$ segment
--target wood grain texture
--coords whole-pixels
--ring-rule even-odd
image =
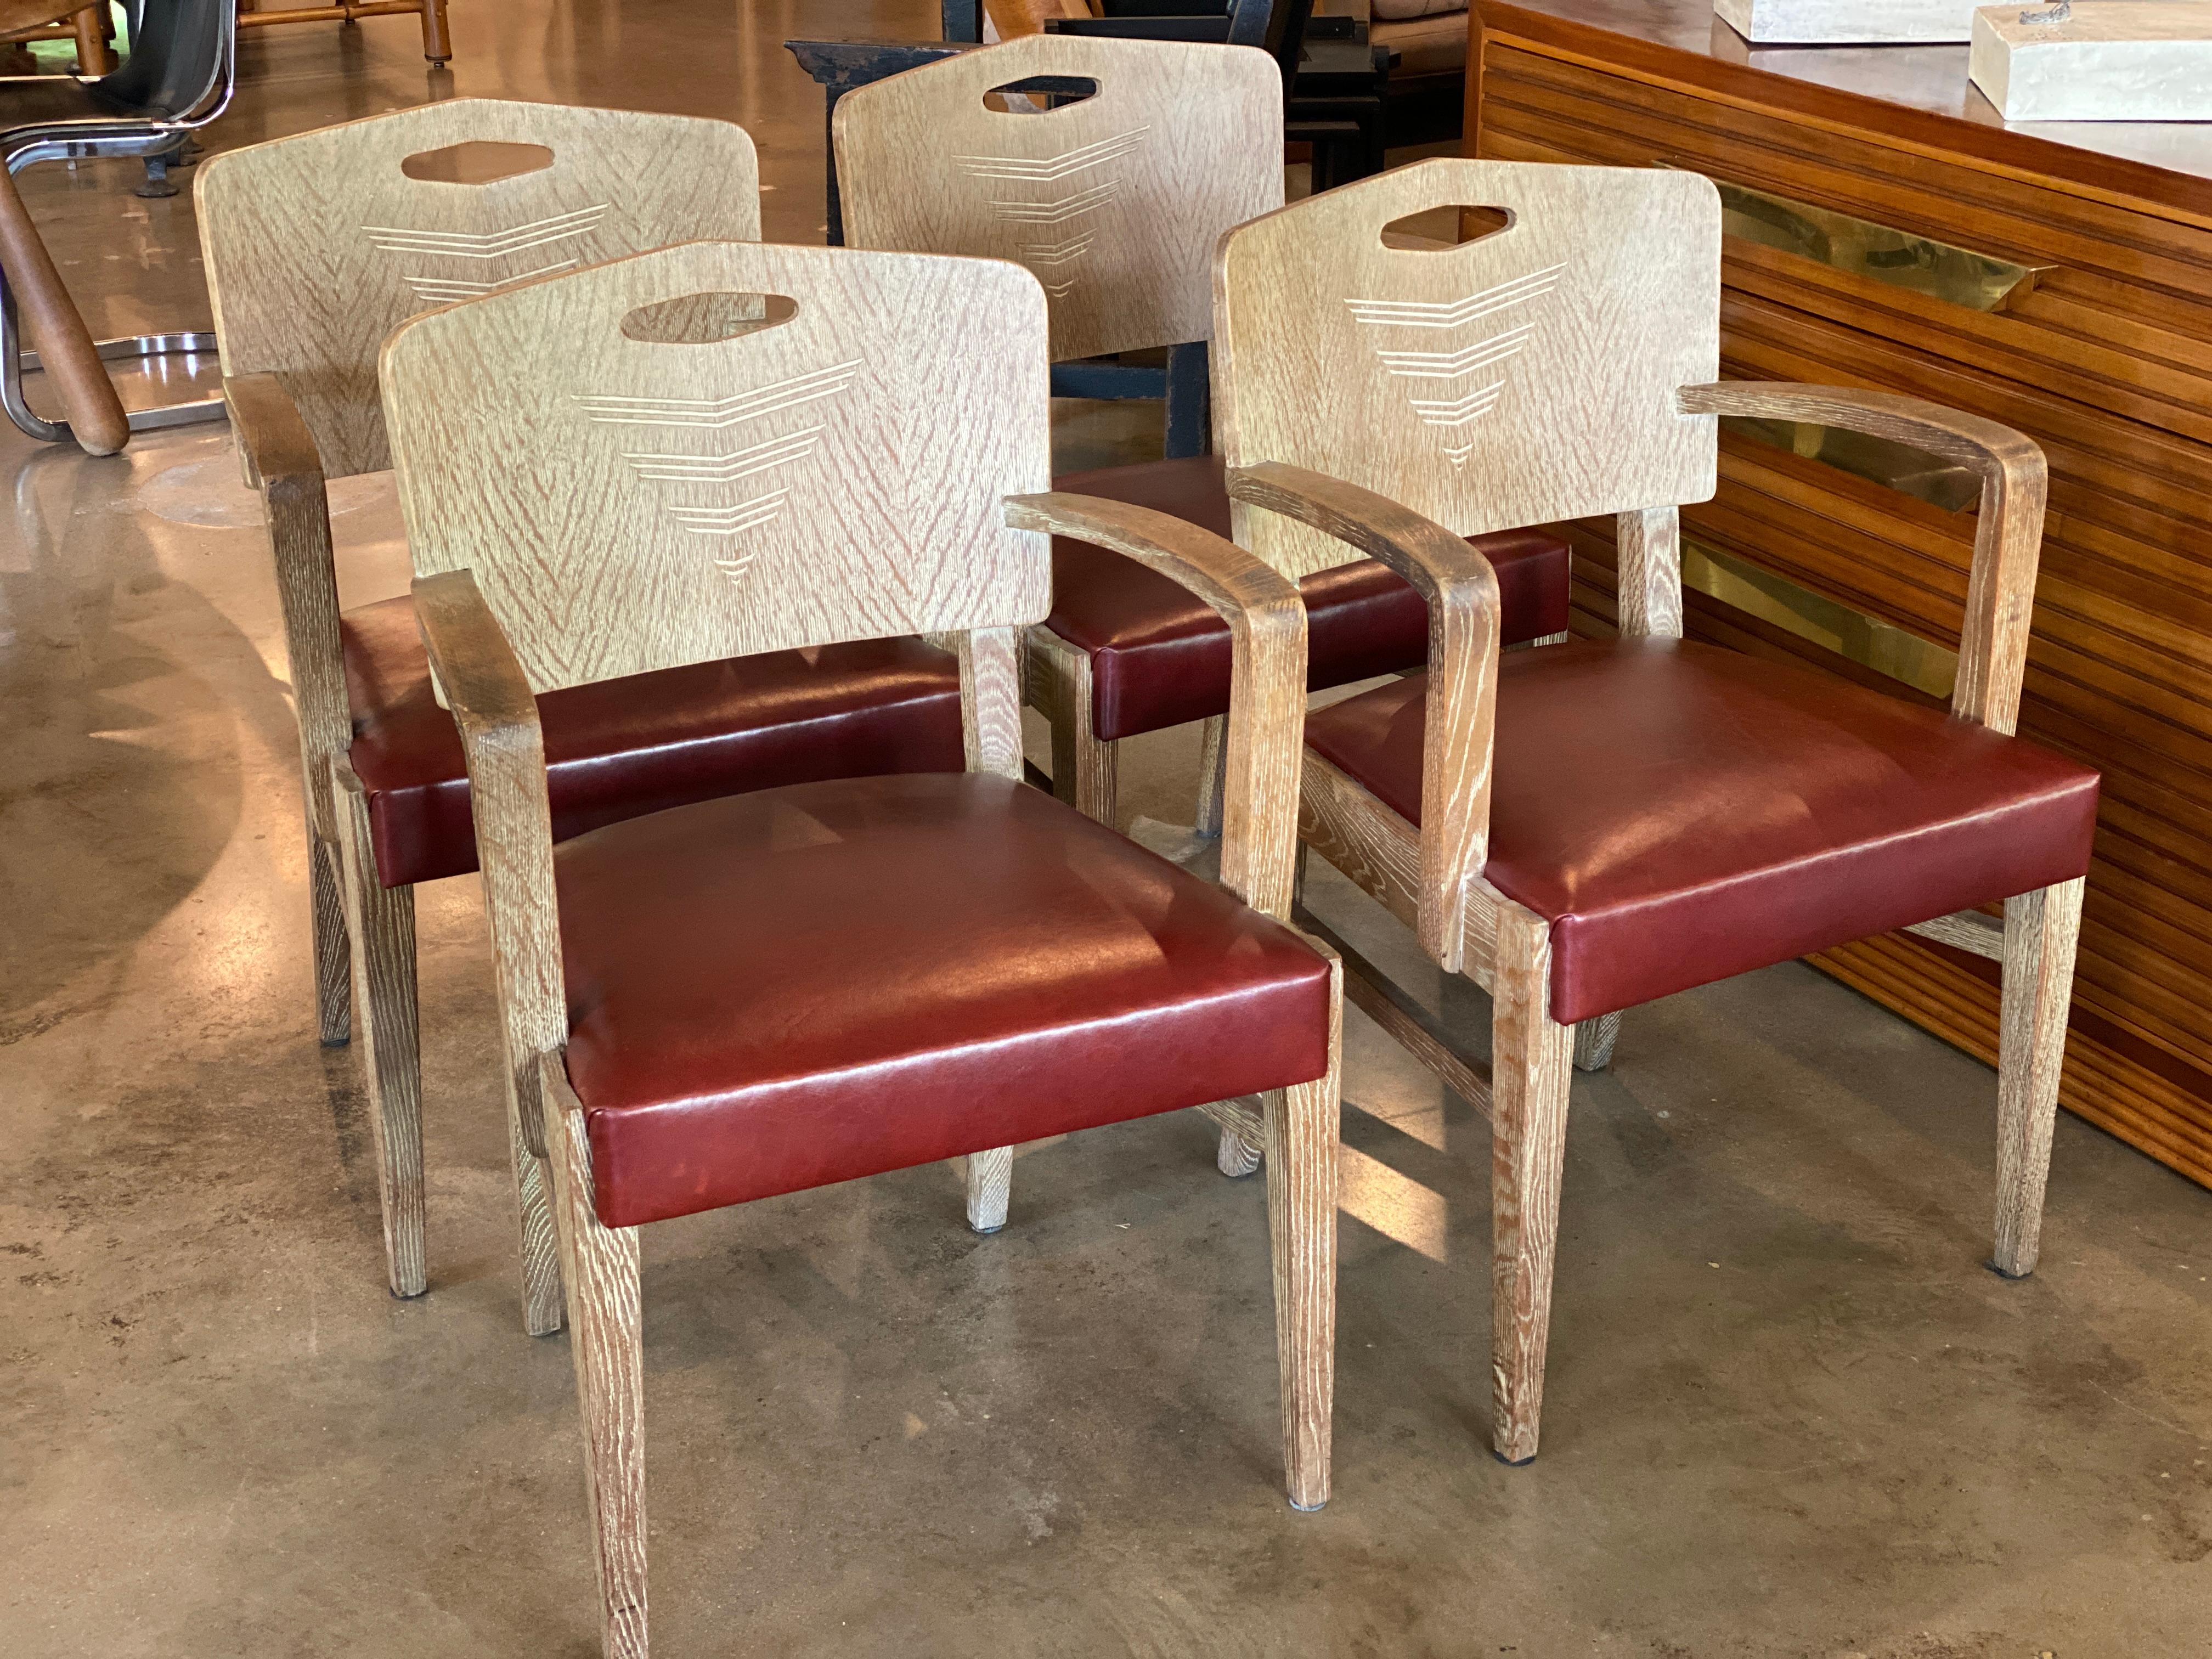
[[[536,691],[742,654],[925,631],[1017,627],[1042,620],[1049,606],[1049,555],[1045,538],[1004,525],[1000,499],[1049,485],[1044,294],[1026,270],[999,262],[820,247],[701,242],[615,261],[415,319],[385,346],[381,368],[395,472],[417,574],[471,568]],[[632,311],[702,293],[781,295],[796,306],[790,318],[711,344],[664,344],[626,337],[621,325]]]
[[[1620,632],[1625,637],[1680,638],[1682,634],[1682,587],[1678,508],[1668,506],[1618,514],[1616,536],[1619,577]]]
[[[1051,297],[1051,353],[1055,361],[1210,339],[1212,325],[1209,270],[1222,233],[1283,204],[1283,94],[1279,70],[1263,51],[1229,46],[1036,34],[928,64],[854,90],[836,101],[832,128],[848,246],[1008,258],[1030,268]],[[986,91],[1042,75],[1093,79],[1094,95],[1041,112],[1010,113],[985,106]]]
[[[1239,1179],[1257,1170],[1261,1165],[1265,1143],[1264,1110],[1255,1097],[1245,1097],[1234,1101],[1211,1103],[1194,1109],[1215,1125],[1220,1134],[1217,1145],[1217,1167],[1224,1176]]]
[[[1269,1227],[1282,1401],[1282,1431],[1287,1487],[1292,1507],[1307,1511],[1323,1507],[1330,1496],[1337,1268],[1341,1026],[1341,971],[1332,958],[1328,1072],[1318,1080],[1263,1095]]]
[[[1308,468],[1373,490],[1461,536],[1706,498],[1714,489],[1716,451],[1711,426],[1676,412],[1675,389],[1714,379],[1718,361],[1719,198],[1709,181],[1686,173],[1558,167],[1437,158],[1323,192],[1240,228],[1224,240],[1216,267],[1213,389],[1218,446],[1234,468],[1274,461]],[[1293,578],[1348,562],[1354,550],[1308,526],[1232,507],[1236,540]],[[1401,217],[1455,205],[1500,208],[1514,216],[1506,229],[1441,251],[1386,246],[1382,227]]]
[[[1012,629],[999,628],[964,631],[957,637],[957,651],[961,683],[965,763],[968,771],[996,775],[1020,781],[1024,775],[1020,720],[1021,690],[1016,637]]]
[[[592,1164],[584,1114],[567,1080],[561,1054],[544,1054],[532,1091],[547,1100],[553,1144],[552,1166],[556,1216],[583,1434],[586,1488],[600,1599],[602,1650],[606,1659],[647,1659],[648,1648],[640,1240],[636,1229],[609,1229],[601,1223],[593,1205]]]
[[[1586,1073],[1602,1072],[1610,1063],[1618,1038],[1621,1016],[1618,1012],[1580,1022],[1574,1028],[1573,1064],[1576,1070]]]
[[[1270,462],[1228,471],[1230,500],[1297,520],[1385,564],[1417,590],[1428,604],[1429,650],[1416,930],[1425,952],[1449,972],[1462,966],[1468,895],[1486,864],[1500,623],[1498,581],[1486,559],[1461,537],[1367,489],[1297,467]]]
[[[117,453],[127,444],[131,432],[120,400],[82,317],[63,282],[8,169],[0,168],[0,265],[18,309],[27,343],[40,353],[40,366],[57,398],[71,437],[88,453],[100,457]]]
[[[362,1044],[389,1287],[397,1297],[417,1297],[427,1288],[421,1085],[413,898],[411,887],[384,888],[375,874],[365,790],[341,757],[330,762],[348,933],[353,942],[353,1018]]]
[[[1302,841],[1411,928],[1418,926],[1418,895],[1421,890],[1419,836],[1414,827],[1325,758],[1310,750],[1304,755],[1301,776],[1300,835]],[[1490,985],[1496,942],[1498,893],[1480,878],[1469,885],[1462,933],[1462,972],[1486,989]]]
[[[1547,1011],[1551,954],[1548,922],[1516,905],[1501,906],[1494,998],[1492,1060],[1493,1450],[1509,1465],[1527,1462],[1537,1452],[1572,1057],[1572,1029],[1553,1021]]]
[[[1225,786],[1227,722],[1225,716],[1212,716],[1202,721],[1200,748],[1199,792],[1194,816],[1194,831],[1201,837],[1218,840],[1223,831],[1223,794]]]
[[[964,631],[954,637],[961,680],[964,755],[967,770],[1023,780],[1024,759],[1020,724],[1021,668],[1014,630],[1001,628]],[[987,1236],[1004,1227],[1010,1208],[1013,1149],[1006,1146],[971,1153],[964,1160],[965,1212],[970,1230]]]
[[[971,1231],[985,1236],[1003,1229],[1009,1213],[1013,1148],[1006,1146],[977,1152],[966,1156],[963,1174],[967,1223]]]
[[[1996,1237],[1992,1264],[2006,1278],[2025,1277],[2037,1263],[2060,1076],[2063,1062],[2073,974],[2085,883],[2079,879],[2008,899],[2005,909],[1999,1078]]]
[[[324,477],[312,438],[279,382],[264,374],[226,381],[224,393],[246,483],[261,494],[278,593],[299,735],[321,1041],[343,1044],[349,1035],[349,964],[339,874],[330,861],[337,857],[337,822],[330,795],[331,761],[347,753],[352,735],[338,629],[338,605]]]
[[[1975,911],[1966,911],[1913,925],[1904,931],[1991,959],[2002,960],[2004,956],[2006,927],[2001,921]]]
[[[1036,672],[1031,677],[1030,701],[1046,714],[1052,742],[1053,788],[1054,796],[1108,828],[1118,828],[1118,744],[1096,736],[1093,673],[1090,657],[1042,625],[1028,631],[1029,651]]]
[[[683,117],[464,98],[433,103],[218,154],[203,163],[194,194],[204,265],[226,376],[275,374],[299,407],[331,478],[380,470],[389,465],[377,375],[378,350],[395,327],[422,311],[543,276],[682,241],[758,238],[758,171],[750,137],[732,124]],[[538,144],[554,152],[549,167],[478,185],[408,177],[401,169],[407,157],[471,142]]]
[[[507,1042],[509,1077],[526,1146],[535,1157],[549,1156],[546,1124],[537,1089],[538,1056],[564,1048],[568,1029],[542,732],[538,706],[505,635],[470,571],[418,577],[412,586],[418,624],[432,669],[459,730],[469,775],[485,904],[495,949],[495,980]]]
[[[1858,432],[1970,466],[1981,476],[1981,500],[1962,624],[1954,714],[2008,734],[2015,732],[2027,657],[2047,489],[2047,470],[2042,449],[2021,434],[1999,422],[1893,393],[1845,387],[1741,382],[1684,388],[1679,397],[1684,411],[1792,421]]]
[[[319,1042],[325,1047],[345,1046],[351,1039],[351,966],[339,853],[335,843],[323,842],[311,833],[306,842]],[[303,788],[303,803],[312,816],[312,799]]]
[[[1186,520],[1133,504],[1060,492],[1015,498],[1006,503],[1009,524],[1042,533],[1066,535],[1121,554],[1174,580],[1205,601],[1231,627],[1232,663],[1220,870],[1222,885],[1252,906],[1279,919],[1289,915],[1297,832],[1298,778],[1306,692],[1306,620],[1296,586],[1241,549]]]
[[[561,1327],[558,1260],[553,1249],[544,1158],[550,1152],[544,1106],[538,1092],[539,1057],[565,1045],[568,1026],[553,870],[551,828],[538,710],[509,648],[469,573],[454,572],[416,580],[414,592],[418,624],[434,673],[445,690],[461,738],[469,775],[484,902],[494,947],[495,977],[506,1060],[504,1089],[517,1188],[524,1322],[530,1334],[547,1334]]]
[[[1986,313],[1735,237],[1723,245],[1723,368],[1731,377],[1877,388],[1968,411],[2024,434],[2048,456],[2049,495],[2018,729],[2102,771],[2100,825],[2077,961],[2073,1030],[2060,1103],[2203,1184],[2212,1180],[2212,706],[2203,696],[2212,650],[2203,550],[2212,530],[2212,201],[2203,179],[1929,115],[1482,2],[1486,76],[1471,140],[1498,158],[1646,167],[1655,159],[2040,269],[2033,288]],[[1959,645],[1976,523],[1743,435],[1723,434],[1719,495],[1683,513],[1685,535],[1947,648]],[[1925,939],[1889,934],[1822,954],[1814,964],[1991,1063],[2000,1021],[1996,975]],[[1847,664],[1690,595],[1690,636],[1848,672]],[[1613,554],[1606,527],[1575,532],[1575,627],[1601,635],[1614,627]]]
[[[1487,1066],[1461,1051],[1440,1021],[1335,932],[1301,906],[1294,910],[1292,921],[1334,951],[1342,964],[1346,997],[1485,1119],[1490,1115],[1491,1084]]]

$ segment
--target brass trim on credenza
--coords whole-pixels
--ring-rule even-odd
[[[1680,541],[1683,586],[1804,639],[1844,658],[1942,700],[1950,697],[1956,680],[1958,654],[1881,619],[1862,613],[1750,562],[1735,558],[1686,537]]]
[[[1935,239],[1708,174],[1722,197],[1723,234],[1789,253],[1821,265],[1981,313],[1998,313],[2033,289],[2039,275],[2053,267],[2024,265]],[[1661,156],[1654,163],[1661,167],[1703,172],[1675,158]]]

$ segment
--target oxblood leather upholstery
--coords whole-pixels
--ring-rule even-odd
[[[1034,789],[997,777],[939,774],[815,783],[715,800],[599,830],[556,849],[569,1023],[567,1072],[586,1112],[599,1217],[611,1226],[633,1224],[1312,1079],[1327,1069],[1328,965],[1290,930]]]
[[[1487,880],[1503,894],[1553,921],[1553,1018],[1570,1024],[1759,967],[2085,874],[2100,785],[2098,774],[2042,747],[1831,677],[1686,642],[1639,640],[1581,642],[1507,657],[1501,663]],[[1419,824],[1426,676],[1415,676],[1308,715],[1307,744],[1412,823]]]
[[[1227,713],[1231,675],[1231,634],[1226,622],[1187,588],[1128,559],[1087,543],[1054,538],[1054,607],[1047,625],[1092,658],[1095,733],[1108,741]],[[1364,560],[1307,577],[1299,584],[1309,622],[1309,686],[1316,690],[1420,666],[1427,661],[1426,605],[1410,586],[1378,562]],[[1469,538],[1493,563],[1500,589],[1504,643],[1520,643],[1568,629],[1570,549],[1549,530],[1522,530]],[[1054,489],[1149,506],[1228,538],[1231,516],[1223,459],[1211,455],[1105,469],[1059,477]]]
[[[957,659],[914,638],[846,643],[809,652],[783,652],[678,668],[549,693],[539,699],[556,841],[622,819],[726,793],[819,779],[900,771],[960,771],[963,760]],[[451,715],[436,703],[410,599],[398,599],[346,613],[339,623],[355,734],[349,757],[367,791],[376,861],[383,884],[394,887],[476,870],[477,853],[462,744]]]

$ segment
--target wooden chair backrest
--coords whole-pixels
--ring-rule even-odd
[[[1271,59],[1255,47],[1035,34],[910,70],[846,94],[836,106],[834,137],[847,241],[850,246],[1002,258],[1028,265],[1050,295],[1053,360],[1207,340],[1212,330],[1211,272],[1215,246],[1224,230],[1282,205],[1282,82]],[[1042,112],[1011,113],[985,106],[985,93],[1043,75],[1095,81],[1094,95]]]
[[[471,568],[537,691],[745,653],[914,633],[1028,625],[1049,610],[1048,539],[1006,526],[1003,497],[1049,488],[1045,296],[1028,272],[1001,262],[812,246],[704,242],[632,257],[428,313],[401,327],[382,352],[381,377],[395,471],[416,574]],[[740,331],[705,344],[648,340],[638,313],[676,303],[674,311],[751,317]]]
[[[1346,479],[1399,502],[1461,535],[1705,500],[1716,489],[1717,442],[1714,420],[1676,412],[1676,388],[1717,379],[1720,210],[1715,186],[1695,173],[1437,158],[1330,191],[1231,232],[1217,260],[1213,374],[1217,441],[1232,467],[1276,460]],[[1351,561],[1347,545],[1292,520],[1236,504],[1237,541],[1292,578]],[[1506,228],[1457,246],[1423,249],[1384,244],[1387,224],[1450,205],[1504,210]]]
[[[379,471],[389,465],[376,379],[377,351],[398,324],[433,307],[477,296],[532,277],[672,244],[702,240],[757,240],[759,230],[757,165],[750,137],[731,123],[692,118],[487,100],[455,100],[355,121],[220,155],[204,163],[195,200],[224,374],[276,374],[301,411],[330,477]],[[550,165],[481,185],[409,177],[402,167],[410,157],[471,142],[538,145],[552,152]]]

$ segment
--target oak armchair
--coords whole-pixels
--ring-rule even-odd
[[[1052,356],[1060,362],[1157,346],[1201,354],[1214,329],[1211,261],[1222,233],[1282,205],[1282,79],[1272,58],[1254,47],[1038,34],[971,51],[848,91],[837,100],[832,122],[849,245],[1013,258],[1035,270],[1052,301]],[[1117,745],[1123,738],[1206,720],[1198,829],[1218,834],[1222,726],[1231,684],[1229,637],[1218,619],[1186,592],[1109,548],[1064,537],[1054,542],[1052,615],[1029,632],[1026,696],[1051,722],[1054,791],[1102,823],[1116,821]],[[1382,564],[1341,562],[1301,586],[1310,622],[1309,683],[1317,690],[1417,666],[1425,659],[1426,623],[1419,595]],[[1061,489],[1146,505],[1225,536],[1230,505],[1202,415],[1193,443],[1162,460],[1062,476]],[[1506,643],[1564,638],[1568,609],[1568,547],[1554,532],[1515,527],[1483,543],[1501,578]],[[985,106],[989,89],[1042,76],[1094,83],[1093,95],[1042,112],[1012,114]],[[1249,1149],[1224,1146],[1224,1170],[1252,1168]],[[1310,295],[1285,296],[1297,320],[1313,314]]]
[[[644,1223],[947,1158],[991,1159],[1010,1143],[1237,1097],[1263,1102],[1289,1494],[1304,1509],[1328,1496],[1340,990],[1334,961],[1288,927],[1305,625],[1294,586],[1219,538],[1143,507],[1049,493],[1045,297],[1030,275],[1005,263],[828,248],[701,243],[617,261],[415,320],[386,348],[382,380],[427,650],[463,734],[509,1050],[524,1062],[520,1133],[549,1159],[583,1423],[607,1654],[647,1652],[638,1230]],[[561,690],[710,659],[927,629],[957,636],[965,772],[813,781],[693,804],[556,842],[541,710]],[[1196,592],[1225,618],[1235,658],[1223,891],[1022,783],[1016,642],[1048,605],[1048,534],[1092,535]],[[610,412],[714,407],[836,365],[850,371],[813,411],[821,441],[779,479],[778,506],[745,537],[743,580],[732,582],[684,527],[685,517],[758,491],[674,489],[636,459]],[[784,320],[709,343],[652,346],[625,337],[625,320],[680,298],[722,293],[775,296]],[[684,454],[714,454],[713,432],[682,439]]]
[[[1429,599],[1429,671],[1311,714],[1302,776],[1302,839],[1413,928],[1426,955],[1492,994],[1493,1051],[1486,1074],[1347,952],[1348,993],[1492,1122],[1494,1448],[1510,1463],[1536,1452],[1571,1071],[1571,1027],[1658,997],[1885,931],[1915,926],[1972,940],[1976,907],[2003,902],[2002,1027],[1995,1268],[2016,1278],[2034,1267],[2097,775],[2014,735],[2045,499],[2044,459],[2032,442],[1996,423],[1878,391],[1714,381],[1718,356],[1719,202],[1708,180],[1673,172],[1436,160],[1313,200],[1231,234],[1222,246],[1216,355],[1238,541],[1287,575],[1310,569],[1347,540],[1396,568]],[[1822,674],[1684,641],[1677,509],[1714,491],[1719,414],[1747,414],[1843,426],[1923,447],[1976,469],[1984,479],[1955,691],[1948,715]],[[1366,432],[1376,452],[1413,453],[1489,524],[1606,514],[1618,522],[1620,636],[1500,659],[1493,580],[1476,551],[1362,489],[1377,463],[1333,481],[1310,471]],[[1468,297],[1535,289],[1513,362],[1482,393],[1487,411],[1442,453],[1384,368],[1422,321],[1460,319],[1419,341],[1476,357],[1495,353],[1499,320]],[[1509,228],[1443,255],[1385,247],[1383,222],[1448,204],[1505,209]],[[1280,303],[1291,286],[1351,300],[1328,328],[1287,328]],[[1316,420],[1311,387],[1333,392]]]
[[[198,191],[198,216],[233,422],[246,477],[265,501],[300,727],[320,1037],[330,1045],[362,1038],[390,1289],[413,1297],[427,1285],[413,885],[477,867],[463,747],[434,683],[406,597],[342,610],[325,483],[390,465],[377,378],[378,348],[410,316],[614,256],[702,237],[757,238],[759,201],[754,147],[742,129],[718,120],[461,99],[231,151],[207,161]],[[960,765],[957,667],[949,654],[910,640],[854,642],[805,660],[793,653],[713,664],[550,696],[544,708],[556,828],[563,836],[638,813],[756,786],[909,767],[952,770]],[[527,1329],[558,1329],[561,1303],[542,1166],[514,1134]],[[772,409],[723,411],[746,469],[772,473],[787,452],[742,442]],[[775,407],[811,408],[817,386],[797,386]],[[718,524],[696,526],[702,547],[727,544]],[[622,427],[651,451],[653,428]]]

